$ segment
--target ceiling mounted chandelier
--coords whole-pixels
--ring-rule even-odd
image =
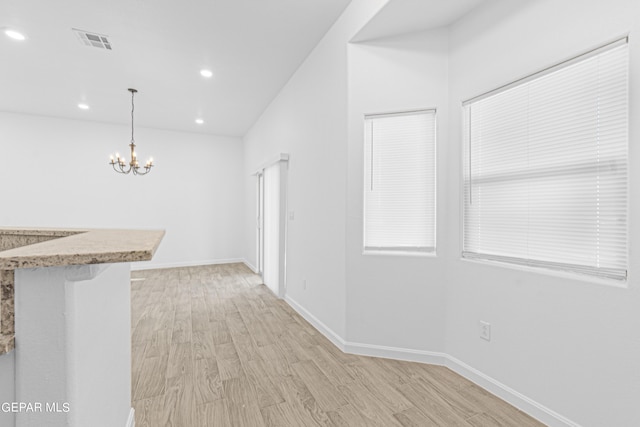
[[[153,165],[153,160],[151,157],[144,166],[144,171],[141,171],[135,150],[134,133],[134,95],[138,90],[130,88],[128,90],[131,94],[131,141],[130,145],[131,159],[128,165],[125,157],[121,158],[117,152],[115,156],[115,160],[113,155],[110,156],[110,163],[115,171],[119,173],[126,174],[132,173],[135,175],[145,175],[150,172]]]

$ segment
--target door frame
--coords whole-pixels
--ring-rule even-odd
[[[258,269],[259,273],[264,280],[264,252],[265,248],[264,241],[264,218],[265,214],[264,207],[265,203],[264,178],[264,173],[265,169],[279,163],[279,180],[280,184],[279,193],[279,216],[278,220],[279,224],[278,249],[279,253],[278,262],[278,283],[276,295],[280,298],[284,298],[286,294],[287,276],[287,251],[288,229],[287,213],[288,205],[288,182],[289,154],[285,153],[281,153],[270,161],[263,163],[253,175],[256,175],[257,204],[256,208],[257,226],[256,249]]]

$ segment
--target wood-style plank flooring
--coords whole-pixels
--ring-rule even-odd
[[[222,265],[145,271],[132,273],[132,397],[137,427],[189,427],[356,426],[476,426],[543,426],[539,422],[444,367],[351,355],[342,353],[284,302],[276,298],[247,267],[241,264]]]

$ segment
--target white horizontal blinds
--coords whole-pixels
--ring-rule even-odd
[[[464,256],[489,259],[575,271],[619,279],[626,279],[627,259],[627,166],[628,138],[628,45],[625,41],[529,79],[505,90],[465,104],[464,227]]]
[[[365,202],[364,225],[364,242],[365,250],[374,250],[412,252],[433,252],[435,247],[435,145],[436,131],[435,110],[367,116],[365,120],[365,173],[364,184]]]

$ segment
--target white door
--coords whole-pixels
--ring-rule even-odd
[[[280,161],[264,169],[263,176],[263,186],[262,243],[263,281],[276,295],[282,298],[285,294],[286,226],[286,180],[287,162]]]
[[[260,171],[257,175],[257,247],[257,265],[259,274],[264,278],[264,173]]]

